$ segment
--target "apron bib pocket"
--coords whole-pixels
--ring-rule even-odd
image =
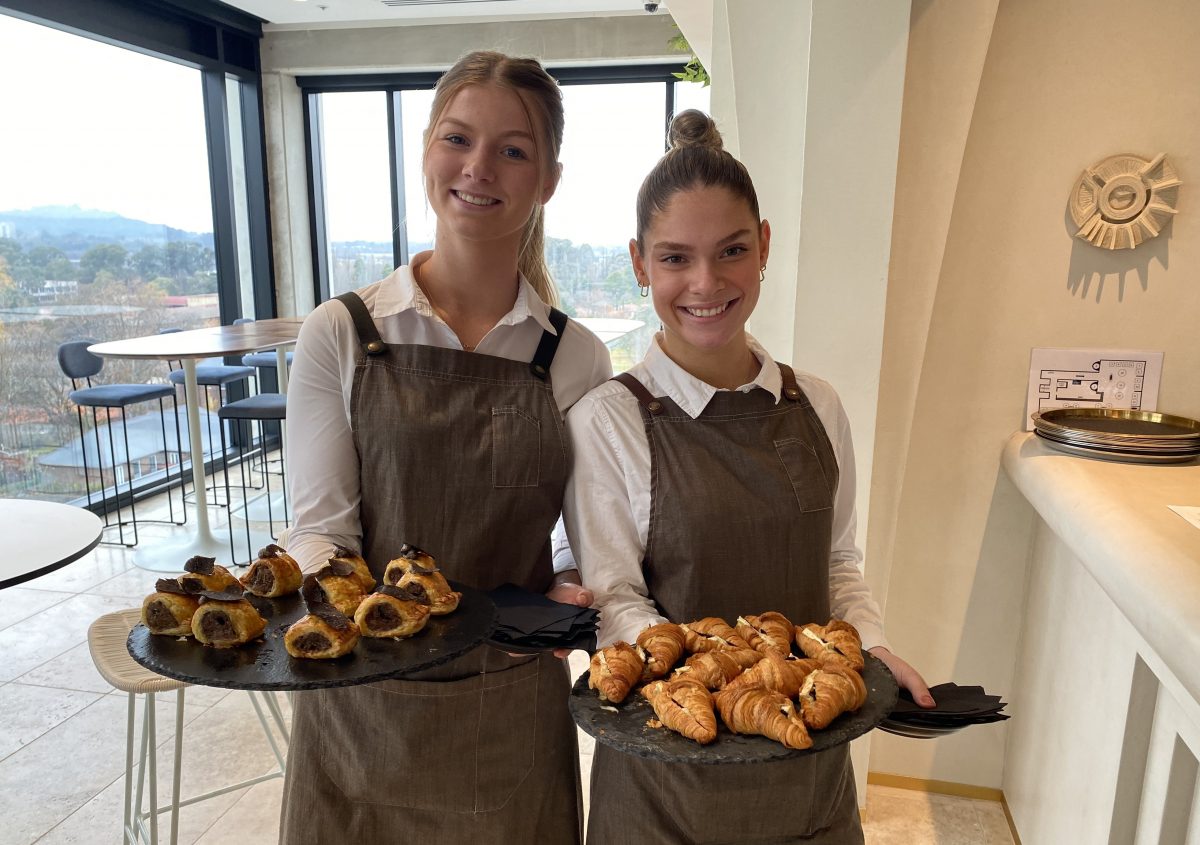
[[[491,427],[492,445],[492,470],[493,486],[497,488],[538,487],[540,479],[540,460],[541,422],[517,406],[492,407]],[[534,454],[530,456],[531,446]]]
[[[832,509],[832,493],[819,459],[813,447],[798,437],[788,437],[774,441],[775,450],[789,478],[801,512],[809,512]]]

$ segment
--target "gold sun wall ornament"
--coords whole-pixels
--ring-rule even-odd
[[[1097,246],[1111,250],[1136,248],[1140,244],[1159,235],[1166,222],[1175,214],[1179,187],[1182,183],[1163,152],[1149,161],[1133,154],[1113,155],[1085,170],[1073,189],[1070,201],[1071,216],[1078,227],[1076,236]]]

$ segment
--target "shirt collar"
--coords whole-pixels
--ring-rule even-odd
[[[693,376],[673,361],[661,347],[660,336],[656,334],[642,362],[662,393],[674,400],[684,412],[694,419],[700,415],[719,389]],[[780,401],[782,389],[782,379],[778,366],[763,346],[754,338],[747,333],[746,338],[750,350],[760,362],[760,369],[754,380],[737,388],[739,392],[747,393],[755,389],[762,389],[771,394],[776,403]]]

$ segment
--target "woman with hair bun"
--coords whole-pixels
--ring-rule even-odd
[[[297,345],[288,398],[288,463],[295,519],[287,547],[306,572],[318,569],[340,546],[360,553],[377,581],[407,542],[432,554],[446,577],[485,591],[509,583],[585,606],[592,601],[573,571],[554,574],[549,538],[560,513],[568,467],[563,415],[576,400],[611,374],[607,351],[599,339],[552,306],[558,301],[542,253],[542,209],[559,182],[564,107],[558,86],[537,61],[478,51],[464,57],[438,81],[424,143],[423,173],[429,205],[437,217],[435,246],[381,281],[321,305],[304,322]],[[582,834],[576,732],[566,706],[570,682],[563,662],[552,655],[512,655],[484,645],[453,661],[397,681],[297,693],[280,831],[283,843],[579,843]]]
[[[670,124],[671,148],[644,180],[637,199],[637,232],[629,247],[636,279],[651,296],[662,326],[644,359],[626,373],[590,391],[571,411],[566,422],[575,457],[564,509],[570,544],[601,614],[599,645],[635,640],[640,631],[655,623],[778,611],[795,623],[841,618],[856,626],[864,643],[924,707],[934,706],[925,683],[914,669],[888,650],[880,614],[859,571],[862,555],[855,542],[855,471],[849,424],[834,388],[817,377],[776,362],[744,328],[757,303],[769,256],[770,225],[761,218],[754,188],[746,168],[724,149],[711,117],[686,110]],[[805,842],[850,845],[863,842],[848,747],[766,764],[688,765],[639,759],[598,743],[592,769],[588,845],[700,842]]]

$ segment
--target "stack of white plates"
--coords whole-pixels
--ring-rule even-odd
[[[1062,408],[1042,411],[1032,414],[1035,433],[1051,447],[1068,453],[1116,461],[1143,463],[1180,463],[1195,460],[1200,454],[1200,421],[1184,417],[1154,412],[1092,408]]]

